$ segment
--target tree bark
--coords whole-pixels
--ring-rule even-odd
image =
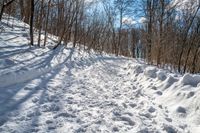
[[[31,7],[30,11],[31,9],[30,23],[30,45],[32,45],[33,47],[34,43],[33,30],[34,14],[34,0],[31,0],[30,3]]]
[[[47,36],[47,31],[49,20],[49,16],[50,8],[51,0],[49,0],[48,5],[47,13],[46,18],[45,28],[44,39],[44,46],[46,46]]]

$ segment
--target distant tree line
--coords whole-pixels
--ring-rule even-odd
[[[98,0],[91,2],[84,0],[3,0],[0,4],[0,21],[2,18],[3,12],[19,18],[25,22],[30,24],[30,45],[46,46],[48,35],[52,34],[53,35],[58,36],[57,44],[54,49],[61,45],[66,45],[70,42],[72,42],[74,47],[77,45],[83,45],[85,50],[89,50],[93,49],[100,53],[104,52],[136,58],[137,56],[145,59],[147,63],[183,73],[187,72],[196,73],[200,72],[200,4],[198,0],[189,1],[182,4],[182,1],[168,0],[143,0],[139,1],[129,0]],[[124,17],[144,17],[143,21],[139,23],[127,23],[123,19]],[[142,56],[138,56],[139,53]]]

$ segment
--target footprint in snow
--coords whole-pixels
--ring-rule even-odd
[[[41,111],[44,112],[50,112],[59,111],[60,109],[60,107],[58,105],[54,104],[49,104],[51,105],[46,104],[42,106],[41,107]]]
[[[62,112],[64,113],[60,113],[54,116],[55,119],[61,117],[69,117],[73,118],[77,117],[73,114],[71,114],[67,112]]]
[[[157,110],[155,108],[151,106],[148,110],[148,112],[153,113]]]
[[[187,114],[187,109],[183,107],[179,106],[176,110],[176,111],[181,117],[185,117]]]
[[[129,116],[133,116],[133,114],[129,112],[125,112],[124,114]]]
[[[124,116],[120,116],[118,117],[114,117],[113,120],[116,121],[121,121],[125,122],[125,124],[132,126],[134,126],[136,124],[130,117]]]
[[[167,132],[168,133],[177,133],[178,132],[177,129],[170,125],[168,125],[164,124],[163,126],[163,130]]]
[[[142,89],[140,89],[135,92],[135,94],[136,92],[135,97],[143,96]]]
[[[57,96],[53,95],[48,95],[47,97],[47,101],[50,102],[59,102],[59,100]]]
[[[130,117],[124,116],[119,117],[121,120],[126,122],[127,124],[132,126],[136,124],[135,123]]]
[[[149,119],[153,117],[150,113],[139,113],[139,115]]]
[[[161,109],[163,109],[163,106],[161,105],[157,106]]]
[[[157,90],[157,87],[153,86],[150,88],[153,90]]]
[[[81,127],[79,128],[74,132],[77,133],[82,133],[87,131],[85,127]]]
[[[132,85],[132,89],[135,90],[138,88],[134,86],[133,87]]]
[[[156,94],[161,96],[163,93],[161,91],[157,91]]]
[[[168,122],[172,122],[172,119],[167,117],[167,118],[164,119],[168,121]]]
[[[119,128],[117,127],[113,127],[112,130],[114,132],[119,132]]]
[[[35,103],[39,101],[39,98],[38,97],[34,97],[32,100],[33,103]]]
[[[54,121],[48,120],[46,120],[46,124],[52,124],[53,122]]]
[[[195,92],[190,92],[187,94],[187,98],[190,98],[194,96],[195,94]]]
[[[148,128],[143,128],[145,129],[141,129],[138,133],[149,133],[149,132]]]
[[[127,107],[126,103],[122,103],[123,107],[126,108],[127,108]]]
[[[176,111],[179,113],[186,113],[186,109],[183,107],[179,106]]]
[[[135,103],[130,103],[129,106],[133,108],[137,106],[137,104]]]
[[[35,116],[40,116],[41,114],[41,112],[40,111],[32,112],[34,111],[29,111],[26,116],[30,118],[34,117]]]
[[[31,127],[30,132],[39,132],[40,129],[36,128],[32,128]]]
[[[113,113],[113,115],[119,117],[117,116],[121,116],[121,111],[119,110],[114,110]]]
[[[48,130],[55,130],[56,129],[56,125],[49,125],[48,128]]]
[[[32,123],[31,126],[34,127],[39,127],[41,125],[38,123]]]

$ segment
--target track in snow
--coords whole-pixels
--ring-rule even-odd
[[[167,110],[161,105],[157,105],[154,103],[154,99],[147,95],[142,88],[142,83],[138,82],[136,77],[130,75],[127,71],[128,67],[132,60],[120,57],[90,55],[86,57],[80,58],[75,54],[73,49],[67,49],[66,51],[70,54],[66,58],[64,63],[54,68],[49,73],[41,73],[41,75],[14,85],[8,86],[5,91],[1,87],[2,94],[0,106],[1,124],[0,131],[5,132],[69,132],[140,132],[169,131],[176,132],[177,129],[174,128],[172,118],[169,118]]]
[[[5,33],[0,33],[0,132],[5,133],[11,132],[16,133],[28,133],[33,132],[44,133],[49,132],[53,133],[57,132],[62,133],[100,132],[104,133],[108,132],[153,133],[164,133],[189,132],[190,128],[188,123],[196,123],[193,125],[200,125],[200,123],[196,113],[200,114],[198,107],[199,103],[195,95],[199,93],[198,88],[200,83],[197,80],[189,86],[190,82],[185,81],[186,85],[182,85],[182,79],[175,76],[168,75],[164,71],[159,72],[157,69],[148,67],[135,60],[122,57],[117,57],[105,54],[101,55],[94,52],[89,54],[81,49],[73,49],[70,45],[67,48],[59,47],[54,52],[48,48],[31,48],[27,45],[29,41],[27,37],[28,28],[23,29],[23,23],[14,19],[15,24],[17,24],[18,28],[5,27]],[[195,106],[197,110],[189,112],[186,108],[181,108],[181,97],[189,106]],[[189,122],[187,121],[190,114],[195,122]],[[49,38],[48,42],[50,46],[54,43],[53,39]],[[173,108],[169,108],[171,103],[177,105]],[[176,113],[172,110],[178,106]],[[194,91],[188,90],[193,87]],[[189,75],[190,80],[194,78]],[[185,95],[190,97],[185,98]],[[177,90],[172,90],[178,88]]]

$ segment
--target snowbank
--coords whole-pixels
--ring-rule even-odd
[[[200,75],[199,75],[185,74],[182,78],[181,80],[180,78],[181,83],[184,85],[190,85],[194,87],[200,86],[198,85],[200,82]]]

